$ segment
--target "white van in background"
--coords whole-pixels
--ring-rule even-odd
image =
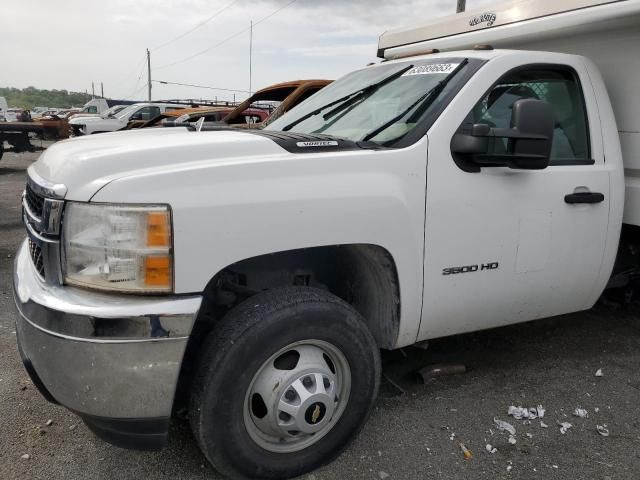
[[[104,112],[110,108],[108,102],[103,98],[94,98],[85,104],[82,109],[81,113],[94,114],[100,114]]]

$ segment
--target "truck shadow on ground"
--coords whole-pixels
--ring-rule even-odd
[[[608,375],[613,369],[636,376],[631,356],[637,355],[637,339],[640,334],[640,324],[635,308],[611,308],[600,304],[589,311],[478,332],[433,340],[427,350],[411,347],[382,354],[383,376],[379,398],[370,423],[383,423],[387,417],[401,418],[407,408],[423,409],[425,405],[434,405],[439,398],[454,399],[444,406],[424,411],[424,420],[432,430],[437,431],[459,414],[457,409],[448,407],[476,403],[474,396],[494,397],[488,402],[501,403],[519,397],[522,391],[538,391],[542,400],[557,404],[566,393],[552,384],[563,384],[562,376],[583,376],[582,384],[575,386],[576,390],[585,389],[585,382],[591,382],[598,365],[609,367]],[[192,437],[187,418],[178,418],[173,420],[169,447],[177,457],[199,463],[201,469],[210,469]],[[462,374],[439,377],[425,384],[418,381],[415,372],[427,364],[464,364],[468,371]],[[473,415],[468,415],[469,424],[480,423]],[[624,380],[630,387],[639,388],[632,380]],[[505,411],[496,409],[495,414],[504,416]],[[490,422],[494,413],[484,412]],[[360,441],[356,441],[356,449],[361,449]],[[375,434],[380,425],[371,427]],[[361,436],[367,436],[367,427]]]

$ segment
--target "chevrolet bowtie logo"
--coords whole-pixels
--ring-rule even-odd
[[[313,424],[317,423],[319,417],[321,413],[321,410],[319,405],[316,405],[315,408],[312,413],[311,419]]]

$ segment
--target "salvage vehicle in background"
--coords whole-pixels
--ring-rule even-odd
[[[129,121],[134,121],[138,120],[147,121],[167,111],[176,110],[184,108],[184,105],[179,105],[172,103],[137,103],[128,106],[116,113],[107,117],[72,117],[69,122],[73,136],[79,136],[116,131],[126,126]]]
[[[217,107],[190,107],[167,111],[149,120],[134,120],[129,122],[126,127],[120,130],[128,130],[142,128],[165,126],[173,126],[177,123],[190,122],[194,122],[203,117],[208,121],[219,121],[226,116],[229,112],[233,110],[233,107],[223,106]]]
[[[331,80],[297,80],[275,84],[259,90],[240,104],[221,121],[225,123],[242,128],[262,128],[313,95],[333,81]],[[265,119],[247,118],[245,111],[250,107],[269,110],[269,116]]]
[[[82,117],[95,117],[108,118],[113,116],[125,108],[129,106],[129,105],[118,104],[111,107],[103,112],[99,114],[95,113],[86,113],[83,109],[79,112],[75,113],[69,115],[69,118],[74,117],[72,118],[78,119]]]
[[[22,114],[24,110],[20,108],[8,108],[8,109],[5,116],[6,121],[10,122],[19,121]]]
[[[119,105],[131,105],[140,102],[136,101],[117,99],[97,98],[93,98],[84,105],[80,113],[85,114],[101,115],[108,112],[112,107]]]
[[[223,120],[228,114],[235,109],[232,107],[199,107],[199,108],[176,110],[167,112],[147,122],[130,122],[126,129],[155,127],[160,126],[166,127],[185,126],[193,125],[201,119],[208,125],[215,124],[224,125]],[[243,112],[246,123],[260,123],[269,117],[269,111],[259,108],[248,108]]]
[[[49,110],[49,108],[47,107],[41,107],[39,106],[32,109],[31,110],[31,117],[34,118],[40,116],[45,112]]]
[[[640,100],[635,87],[640,78],[640,56],[628,54],[640,43],[640,0],[605,1],[567,0],[563,2],[516,2],[382,34],[377,52],[384,62],[350,73],[260,130],[191,128],[144,129],[53,144],[29,169],[23,204],[27,236],[15,257],[14,292],[18,312],[16,331],[23,364],[44,396],[76,412],[97,435],[121,447],[165,446],[172,409],[187,404],[194,436],[207,459],[222,473],[234,478],[287,478],[301,475],[335,458],[364,425],[380,387],[380,349],[395,349],[429,339],[590,309],[607,287],[631,291],[640,271]]]

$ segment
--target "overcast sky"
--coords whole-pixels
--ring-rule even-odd
[[[105,95],[112,98],[146,99],[146,48],[151,49],[152,79],[242,90],[249,90],[249,22],[258,22],[276,11],[282,9],[255,26],[253,33],[252,91],[279,81],[307,78],[336,78],[375,60],[378,36],[385,30],[455,12],[456,0],[293,0],[158,0],[0,0],[2,16],[0,35],[2,66],[0,70],[0,86],[27,87],[91,91],[91,82],[95,80],[98,94],[100,82],[104,82]],[[232,98],[232,93],[153,83],[153,98]],[[492,3],[488,0],[467,0],[467,10]],[[247,95],[238,92],[237,100]]]

